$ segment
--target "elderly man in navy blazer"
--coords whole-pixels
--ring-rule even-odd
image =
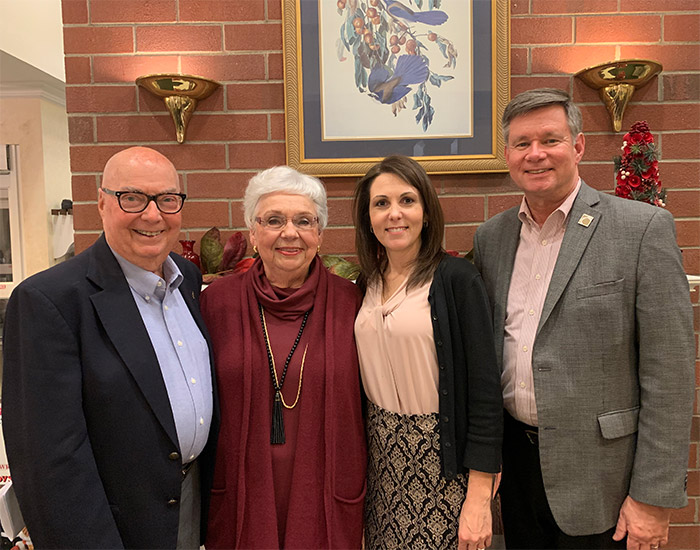
[[[27,279],[14,291],[8,303],[4,334],[3,427],[11,473],[20,507],[36,548],[198,548],[206,522],[201,513],[206,506],[218,418],[207,332],[197,307],[202,276],[193,264],[170,252],[178,239],[184,199],[174,165],[161,154],[149,148],[135,147],[118,152],[106,164],[97,201],[105,232],[96,243],[77,257]]]
[[[506,160],[513,180],[525,193],[521,205],[496,216],[477,229],[473,251],[492,303],[497,350],[502,368],[502,385],[506,412],[501,493],[505,539],[507,548],[627,548],[631,550],[654,550],[667,543],[670,509],[686,506],[686,474],[694,384],[694,346],[691,304],[672,216],[662,208],[611,196],[592,189],[579,178],[578,167],[585,145],[580,112],[566,92],[541,88],[520,94],[510,102],[503,115]]]

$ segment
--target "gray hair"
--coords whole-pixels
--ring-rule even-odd
[[[277,166],[260,172],[251,178],[246,189],[243,202],[245,222],[248,228],[252,230],[255,220],[255,210],[260,199],[265,195],[272,193],[282,193],[300,195],[307,197],[315,203],[319,226],[319,233],[326,227],[328,220],[328,214],[327,197],[325,187],[319,179],[299,172],[287,166]]]
[[[506,107],[502,119],[502,126],[504,138],[507,146],[509,137],[509,131],[510,123],[517,117],[538,109],[555,105],[559,105],[564,108],[568,124],[573,139],[582,131],[583,125],[581,112],[568,93],[562,90],[551,88],[540,88],[527,91],[517,95]]]

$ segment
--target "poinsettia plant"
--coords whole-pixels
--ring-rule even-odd
[[[624,198],[646,202],[661,207],[665,207],[666,190],[662,188],[658,168],[657,152],[652,134],[646,121],[638,121],[633,124],[629,132],[623,136],[622,155],[614,158],[616,174],[616,182],[615,195]]]

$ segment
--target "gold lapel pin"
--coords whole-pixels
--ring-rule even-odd
[[[586,214],[582,214],[579,220],[578,219],[578,224],[583,226],[585,227],[589,227],[589,226],[593,220],[593,216]]]
[[[193,290],[191,293],[192,294],[192,298],[195,299],[195,294]]]

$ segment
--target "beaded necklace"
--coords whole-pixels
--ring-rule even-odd
[[[282,407],[292,410],[297,405],[300,395],[303,377],[303,372],[306,354],[308,349],[308,342],[305,348],[301,364],[300,377],[296,397],[294,402],[291,406],[286,403],[282,393],[282,389],[291,359],[298,345],[303,333],[310,311],[305,312],[298,334],[286,359],[281,377],[278,379],[274,357],[271,348],[263,307],[259,302],[258,304],[260,317],[267,353],[274,394],[270,440],[270,444],[284,444],[286,440],[284,426]]]

